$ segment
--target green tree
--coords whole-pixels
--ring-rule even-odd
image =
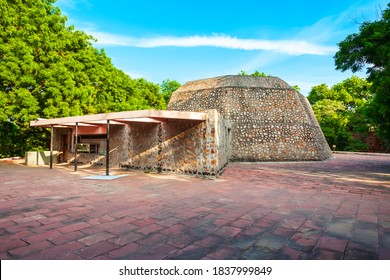
[[[0,131],[9,131],[0,142],[0,156],[22,155],[24,151],[40,147],[48,148],[47,131],[28,127],[29,122],[39,117],[44,118],[62,117],[104,112],[152,108],[163,108],[165,103],[157,85],[146,81],[134,80],[120,70],[114,67],[110,59],[103,50],[99,50],[93,47],[92,43],[94,39],[83,32],[75,30],[73,26],[66,27],[66,18],[61,13],[59,8],[52,5],[56,0],[0,0]],[[15,147],[11,148],[9,143],[13,143]]]
[[[345,149],[348,145],[349,140],[351,136],[347,129],[349,118],[345,107],[341,101],[332,100],[328,99],[320,100],[313,105],[313,110],[324,134],[330,146],[336,145],[338,149]]]
[[[236,75],[243,76],[249,76],[266,77],[271,77],[271,75],[268,75],[263,72],[260,72],[257,70],[251,74],[246,73],[244,70],[242,70]],[[297,91],[300,92],[301,90],[299,86],[297,85],[293,85],[292,88],[293,88]]]
[[[175,80],[165,79],[159,84],[161,91],[161,93],[163,96],[166,104],[168,105],[170,98],[173,92],[177,90],[177,89],[181,87],[181,84]]]
[[[260,72],[256,70],[255,72],[250,75],[253,76],[259,76],[263,77],[267,76],[264,72]]]
[[[334,95],[330,89],[329,89],[328,85],[324,84],[319,84],[321,85],[314,86],[309,93],[308,97],[307,98],[312,105],[321,100],[328,99],[332,100]]]
[[[328,142],[331,146],[336,145],[338,150],[363,150],[368,147],[356,137],[358,134],[364,135],[369,131],[372,126],[368,119],[369,112],[367,107],[372,99],[372,95],[370,91],[371,83],[359,77],[353,76],[330,88],[325,84],[321,84],[313,87],[309,93],[308,98],[309,102],[313,105],[313,110]]]
[[[242,70],[236,75],[243,76],[248,76],[248,74],[243,70]]]
[[[158,85],[148,81],[142,78],[136,80],[136,89],[137,93],[139,96],[143,96],[144,100],[144,107],[147,107],[157,109],[164,109],[166,106],[166,104],[163,97],[160,93],[160,88]]]
[[[262,77],[271,76],[266,74],[264,72],[260,72],[257,70],[251,74],[247,74],[244,70],[242,70],[236,75],[243,76],[258,76]]]
[[[297,85],[293,85],[290,87],[294,88],[297,92],[301,92],[301,88]]]
[[[339,50],[334,57],[337,70],[345,71],[349,69],[354,72],[361,71],[365,66],[367,70],[368,79],[372,84],[371,90],[374,94],[373,99],[370,104],[370,109],[371,113],[370,118],[372,122],[376,125],[378,132],[390,148],[390,94],[389,90],[390,86],[390,2],[386,8],[382,13],[382,17],[376,21],[370,22],[366,21],[360,25],[359,32],[348,36],[338,44]]]

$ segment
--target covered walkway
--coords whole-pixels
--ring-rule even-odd
[[[105,134],[106,138],[105,152],[106,160],[106,175],[109,176],[110,160],[110,125],[121,126],[131,123],[149,123],[159,125],[168,121],[177,121],[177,120],[195,123],[205,122],[206,118],[206,114],[197,112],[168,111],[162,110],[141,110],[139,111],[133,111],[106,113],[90,115],[48,119],[40,119],[30,122],[30,126],[35,127],[42,127],[51,128],[50,155],[50,169],[53,168],[54,131],[57,128],[70,128],[72,131],[71,144],[71,149],[74,153],[74,169],[76,172],[78,163],[77,156],[78,151],[83,149],[83,146],[78,142],[80,129],[89,130],[90,134],[100,135],[101,134]]]

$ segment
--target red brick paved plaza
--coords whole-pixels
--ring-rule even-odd
[[[82,178],[96,172],[96,169],[81,169],[75,173],[68,167],[56,167],[52,171],[45,167],[27,167],[21,164],[0,163],[0,259],[217,259],[390,259],[390,155],[379,155],[335,154],[335,159],[327,162],[230,164],[223,174],[216,181],[180,175],[148,174],[141,172],[124,172],[127,176],[113,180],[86,180]]]

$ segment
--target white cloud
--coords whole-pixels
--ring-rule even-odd
[[[59,0],[57,1],[57,5],[59,5],[66,6],[71,8],[75,8],[76,4],[74,0]]]
[[[131,46],[133,40],[129,37],[113,34],[108,33],[91,31],[87,28],[84,28],[85,31],[99,41],[96,43],[100,45],[121,46]]]
[[[150,38],[135,38],[119,35],[100,32],[88,32],[95,37],[98,41],[97,43],[102,45],[121,46],[128,46],[142,48],[173,47],[212,47],[252,51],[259,50],[272,51],[292,55],[300,55],[304,54],[319,55],[326,55],[334,52],[336,47],[315,44],[302,40],[272,40],[250,39],[242,39],[224,35],[200,36],[197,35],[185,37],[161,36]]]
[[[337,43],[341,42],[349,34],[351,34],[357,31],[359,26],[355,21],[360,21],[359,16],[364,14],[364,17],[373,18],[378,5],[376,6],[371,3],[365,3],[368,1],[358,1],[350,6],[345,10],[338,14],[326,16],[309,26],[306,26],[296,33],[291,35],[292,41],[296,40],[306,42],[310,41],[314,46],[333,45],[325,55],[329,55],[329,60],[333,65],[333,56],[338,50]],[[266,71],[268,67],[279,65],[291,58],[289,57],[278,54],[260,53],[252,57],[251,59],[240,65],[241,69],[245,70],[248,72],[260,69]],[[313,78],[314,69],[318,69],[320,65],[313,64],[310,71],[304,68],[300,68],[301,73],[305,73],[305,76]],[[316,83],[295,82],[301,87],[302,91],[309,91]],[[326,82],[333,79],[320,76]],[[272,74],[279,74],[277,73],[269,72]],[[327,65],[326,67],[333,70]]]
[[[242,70],[249,72],[257,70],[265,71],[266,69],[270,67],[279,65],[279,64],[284,62],[288,57],[287,55],[283,55],[276,53],[268,53],[262,52],[254,56],[249,60],[239,65],[235,72],[237,72],[237,73]],[[276,75],[278,73],[267,72],[266,74],[272,75]]]
[[[89,0],[58,0],[56,4],[60,6],[67,7],[73,9],[78,9],[79,6],[90,8],[94,6],[90,3],[89,4]]]
[[[147,75],[144,74],[139,72],[131,71],[123,71],[132,78],[134,79],[143,78],[148,80],[149,78],[148,79]]]

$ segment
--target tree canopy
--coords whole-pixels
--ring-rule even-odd
[[[313,87],[309,93],[308,100],[312,104],[315,115],[328,142],[331,146],[336,145],[337,149],[342,150],[349,150],[353,151],[360,150],[365,150],[368,148],[366,144],[360,140],[358,136],[363,136],[372,130],[372,124],[368,119],[369,112],[368,107],[372,99],[371,89],[371,83],[364,79],[356,76],[351,77],[329,88],[326,84],[321,84]]]
[[[60,117],[106,112],[154,108],[158,109],[165,108],[166,104],[158,86],[143,79],[132,79],[122,71],[114,67],[110,59],[103,50],[96,49],[92,44],[94,38],[81,31],[76,30],[73,26],[66,27],[66,17],[62,15],[60,9],[52,4],[56,0],[0,0],[0,128],[1,132],[0,145],[0,156],[21,155],[28,149],[47,147],[47,130],[28,127],[28,122],[34,119]]]
[[[168,105],[171,96],[174,91],[178,89],[181,85],[180,83],[175,80],[165,79],[159,85],[161,90],[161,94],[162,94],[167,105]]]
[[[390,2],[386,8],[382,13],[382,17],[372,22],[367,21],[361,24],[359,29],[359,33],[352,34],[346,37],[343,41],[338,44],[340,50],[334,55],[336,69],[343,71],[350,69],[354,72],[360,71],[366,68],[368,79],[372,84],[371,90],[374,95],[370,105],[370,119],[376,126],[378,132],[390,148],[390,53]]]

